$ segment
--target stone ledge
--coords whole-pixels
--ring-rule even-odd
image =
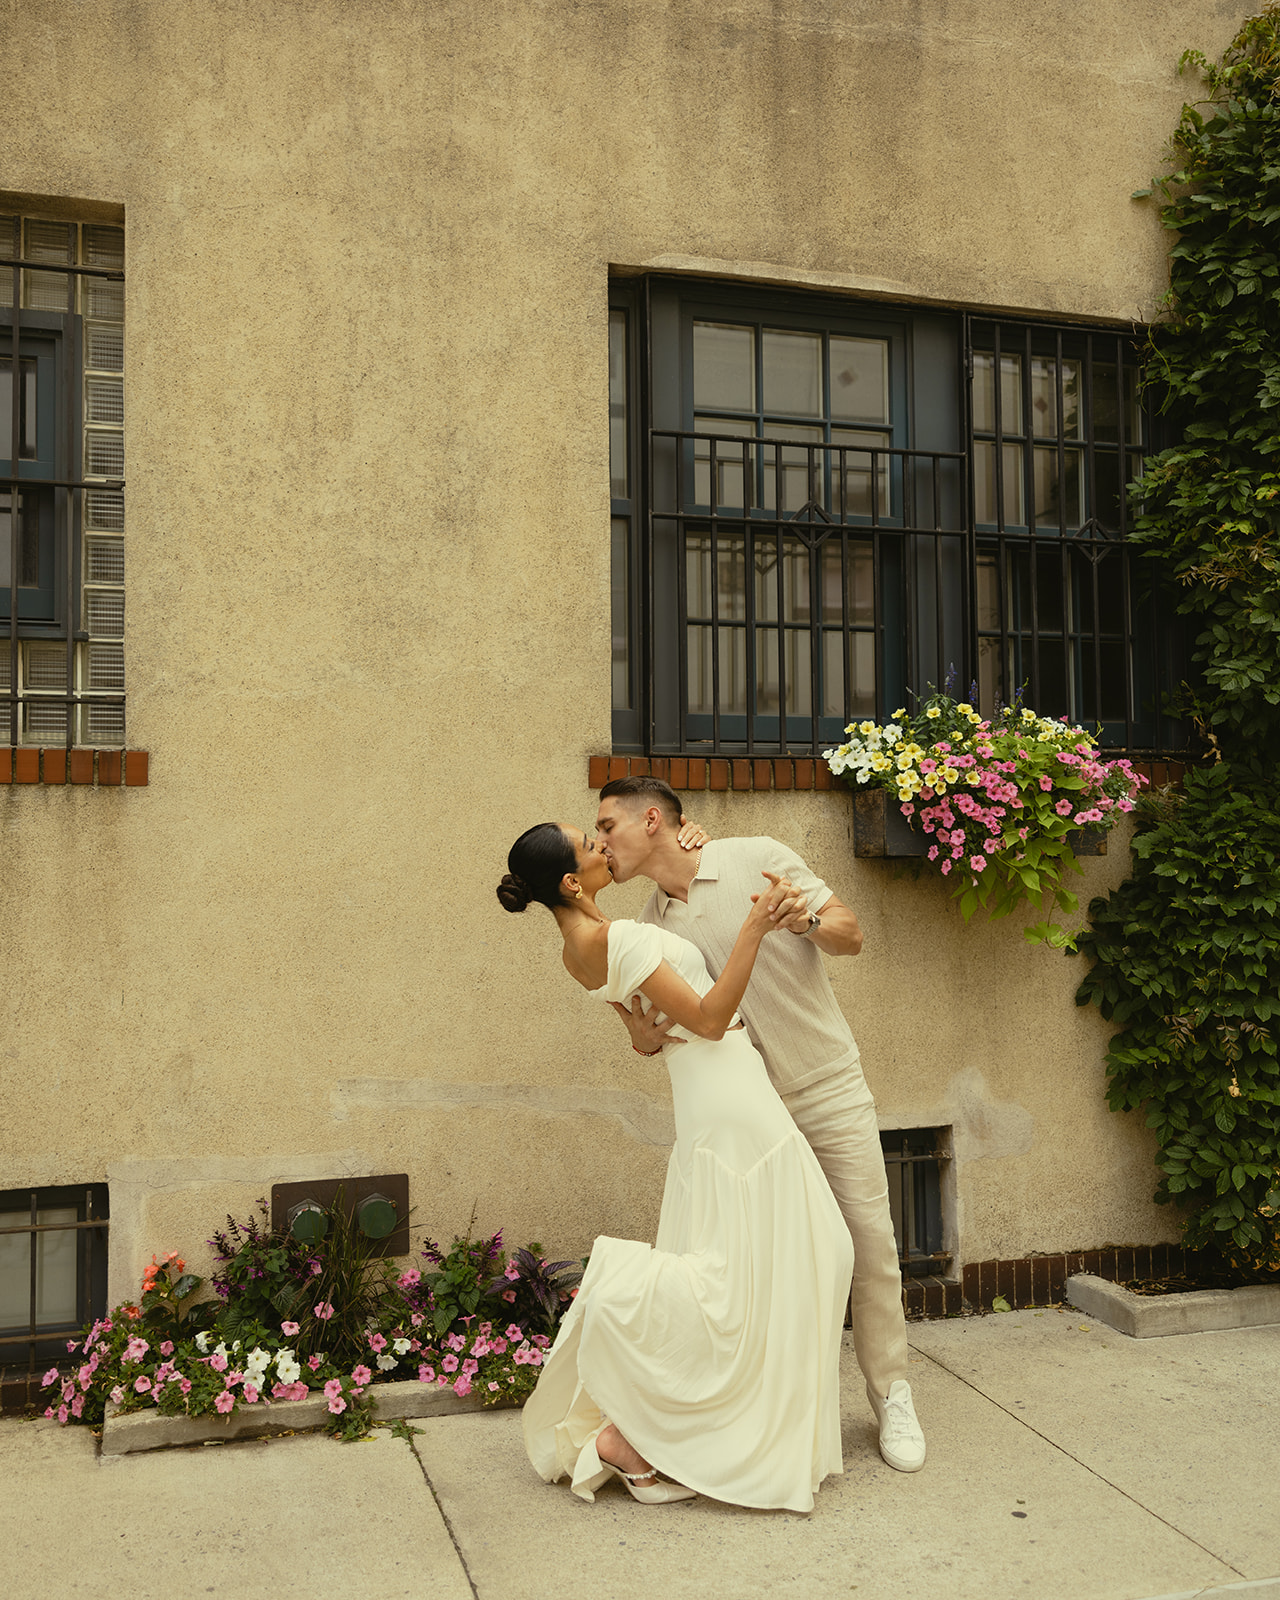
[[[1087,1273],[1068,1277],[1065,1295],[1070,1304],[1121,1332],[1136,1338],[1226,1330],[1280,1323],[1280,1286],[1258,1285],[1226,1290],[1197,1290],[1177,1294],[1150,1296],[1136,1294],[1119,1285]]]
[[[166,1416],[153,1409],[123,1414],[108,1405],[102,1433],[102,1455],[114,1456],[176,1446],[257,1438],[287,1432],[321,1429],[329,1419],[326,1400],[317,1392],[302,1400],[243,1405],[225,1417]],[[484,1409],[477,1399],[459,1397],[451,1391],[411,1380],[373,1385],[372,1391],[377,1419],[422,1418],[471,1413]]]

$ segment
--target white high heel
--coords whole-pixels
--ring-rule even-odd
[[[684,1486],[659,1480],[655,1468],[639,1474],[628,1474],[601,1456],[601,1466],[607,1469],[610,1475],[621,1480],[634,1499],[643,1504],[652,1505],[674,1503],[698,1497],[696,1492]]]

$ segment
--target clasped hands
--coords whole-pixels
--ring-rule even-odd
[[[769,882],[769,888],[751,896],[752,903],[759,904],[763,896],[767,898],[768,914],[773,926],[772,931],[786,930],[796,934],[808,932],[809,920],[806,896],[783,875],[766,871],[762,874]],[[626,1026],[633,1048],[643,1055],[654,1055],[664,1046],[674,1025],[673,1019],[666,1017],[655,1008],[645,1012],[643,995],[633,996],[629,1007],[620,1002],[609,1002]]]

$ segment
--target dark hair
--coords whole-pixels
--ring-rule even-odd
[[[528,830],[515,842],[508,855],[508,872],[502,879],[496,891],[500,902],[508,912],[523,912],[532,901],[551,908],[566,903],[560,889],[560,882],[564,875],[576,871],[578,863],[575,848],[557,823],[542,823]]]
[[[656,805],[662,810],[667,820],[675,827],[679,827],[682,808],[675,792],[665,781],[649,776],[631,776],[608,782],[600,791],[599,799],[618,798],[636,802],[645,807]]]

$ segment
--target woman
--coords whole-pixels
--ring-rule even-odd
[[[570,975],[601,1000],[626,1003],[638,992],[673,1020],[686,1039],[667,1048],[677,1133],[669,1164],[656,1245],[598,1237],[582,1284],[523,1414],[529,1458],[547,1482],[566,1475],[584,1500],[612,1476],[622,1476],[635,1497],[655,1504],[686,1498],[694,1491],[744,1506],[808,1511],[823,1477],[842,1470],[838,1400],[840,1333],[853,1262],[849,1233],[812,1152],[783,1107],[736,1013],[780,892],[773,881],[752,903],[723,972],[713,984],[697,949],[665,929],[602,917],[595,896],[612,881],[608,865],[589,837],[575,828],[546,823],[523,834],[510,853],[498,899],[511,912],[537,901],[551,909],[564,942],[563,961]]]

